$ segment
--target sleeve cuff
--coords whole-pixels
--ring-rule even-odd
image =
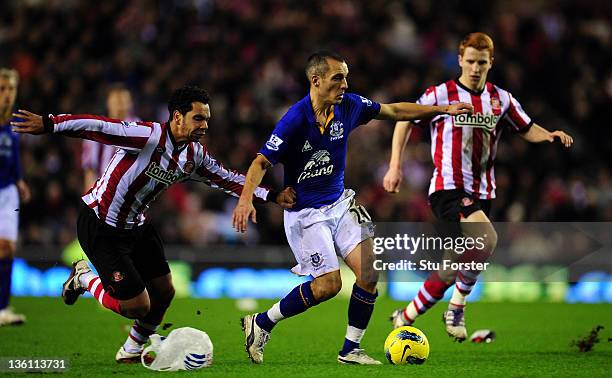
[[[269,191],[266,197],[266,202],[271,202],[275,203],[276,201],[276,199],[279,193],[278,191],[270,190]]]
[[[54,124],[51,118],[52,114],[48,114],[43,116],[43,124],[45,133],[53,133],[54,131]]]
[[[273,166],[277,164],[277,161],[264,153],[260,150],[257,154],[262,156]]]
[[[523,134],[529,131],[532,126],[533,126],[534,122],[532,121],[530,121],[528,125],[516,131],[515,133],[519,134]]]

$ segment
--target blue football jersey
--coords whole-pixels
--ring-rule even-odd
[[[306,208],[317,208],[331,204],[338,199],[344,190],[344,181],[348,136],[354,129],[376,117],[380,111],[380,104],[358,95],[346,92],[341,103],[335,105],[323,131],[318,127],[309,95],[292,106],[277,124],[271,136],[259,152],[273,164],[282,163],[284,167],[284,185],[293,187],[296,191],[297,201],[291,211],[296,211]]]
[[[0,189],[16,183],[17,180],[21,179],[21,172],[19,150],[19,135],[13,132],[9,123],[0,126]]]

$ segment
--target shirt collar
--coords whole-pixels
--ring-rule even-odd
[[[478,91],[475,91],[467,87],[460,82],[459,77],[458,77],[454,80],[456,84],[456,85],[460,87],[466,91],[474,95],[481,95],[486,87],[486,83],[482,90]]]
[[[313,108],[311,100],[309,93],[307,96],[302,99],[303,103],[304,108],[305,106],[305,111],[307,119],[310,124],[315,125],[316,123],[316,119]]]
[[[190,142],[185,142],[180,144],[176,141],[172,132],[169,122],[165,122],[167,123],[164,123],[164,127],[166,128],[168,135],[175,150],[177,149],[181,150],[186,147],[189,143]]]
[[[305,110],[306,117],[310,125],[316,126],[317,129],[319,129],[312,104],[310,95],[309,94],[302,99]],[[340,112],[340,105],[343,103],[334,105],[333,110],[330,115],[333,118],[337,118]],[[327,125],[323,125],[326,130]],[[328,119],[326,122],[330,120]]]

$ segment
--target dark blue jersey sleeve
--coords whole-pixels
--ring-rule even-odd
[[[298,110],[296,106],[292,106],[276,125],[271,135],[259,152],[262,155],[272,164],[282,163],[291,143],[290,143],[293,135],[298,128],[302,119],[302,115]]]
[[[350,105],[352,116],[355,121],[355,127],[360,125],[365,124],[376,117],[380,112],[380,104],[365,97],[356,94],[350,93],[345,94],[346,100],[349,100],[351,104]]]

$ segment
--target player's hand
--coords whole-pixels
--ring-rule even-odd
[[[241,197],[233,213],[232,222],[233,228],[238,232],[245,232],[247,229],[247,225],[249,217],[251,218],[252,222],[256,224],[256,211],[253,205],[252,201],[246,200],[243,201]]]
[[[30,201],[31,197],[31,192],[28,185],[22,180],[17,180],[16,184],[20,198],[23,203],[27,203]]]
[[[291,187],[287,187],[277,195],[276,199],[276,203],[280,205],[281,207],[285,209],[289,209],[293,207],[296,201],[296,194],[295,190]]]
[[[462,114],[472,114],[474,109],[472,105],[468,103],[458,102],[460,103],[455,103],[447,106],[445,113],[452,116]]]
[[[552,143],[552,141],[553,143],[555,138],[559,138],[562,144],[567,148],[571,147],[573,143],[573,138],[569,135],[562,131],[557,130],[557,131],[550,132],[549,136],[548,141]]]
[[[44,127],[43,120],[42,116],[36,114],[25,110],[18,110],[17,113],[13,113],[12,116],[24,120],[20,122],[18,121],[11,121],[12,131],[19,133],[27,133],[36,135],[45,133]]]
[[[399,193],[399,188],[403,178],[403,174],[401,169],[394,168],[390,168],[385,175],[383,181],[383,186],[386,191],[392,193]]]

